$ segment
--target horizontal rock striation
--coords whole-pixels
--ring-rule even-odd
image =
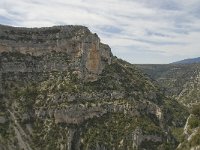
[[[111,62],[112,54],[109,46],[101,43],[98,35],[90,32],[89,29],[83,26],[57,26],[45,28],[29,28],[13,27],[0,25],[0,55],[1,59],[0,66],[2,73],[11,72],[38,72],[49,71],[47,72],[56,71],[65,71],[69,69],[73,70],[80,78],[90,81],[96,80],[98,76],[102,71],[106,64],[110,64]],[[17,58],[17,55],[24,55],[24,60]],[[16,54],[11,56],[10,53]]]

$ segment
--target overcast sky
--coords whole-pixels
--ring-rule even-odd
[[[113,54],[132,63],[169,63],[178,60],[200,56],[200,0],[0,0],[0,23],[14,26],[37,27],[59,25],[86,25],[92,32],[96,32],[104,43],[109,44],[112,49]]]

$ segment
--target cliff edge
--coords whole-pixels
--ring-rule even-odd
[[[42,59],[36,62],[36,64],[41,71],[48,70],[50,71],[59,68],[54,66],[59,65],[61,70],[70,69],[72,70],[81,78],[92,81],[96,80],[98,75],[101,73],[106,64],[111,64],[112,55],[111,50],[109,46],[101,43],[99,38],[97,34],[91,32],[87,27],[81,26],[70,26],[72,25],[64,26],[59,26],[39,28],[29,28],[15,27],[0,25],[0,53],[18,53],[39,57],[40,56],[44,56],[43,60]],[[8,69],[14,68],[19,71],[26,70],[30,70],[35,67],[27,68],[29,67],[23,62],[15,62],[15,63],[2,60],[1,65],[3,71],[11,71]],[[59,60],[50,64],[47,62],[48,58],[45,57],[53,52],[59,53],[65,53],[67,56],[68,64],[64,65],[63,66],[63,62],[59,62]],[[46,61],[42,63],[41,61]],[[6,68],[3,66],[7,66]]]

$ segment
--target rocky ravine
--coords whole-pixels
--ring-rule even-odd
[[[109,46],[101,43],[99,37],[95,34],[91,33],[86,27],[80,26],[59,26],[47,28],[19,28],[0,25],[0,30],[0,94],[0,149],[7,150],[23,149],[28,150],[46,149],[51,150],[59,149],[64,150],[86,150],[135,149],[174,149],[180,142],[173,133],[175,129],[183,127],[185,123],[188,113],[181,105],[169,98],[166,98],[152,82],[132,65],[115,57],[113,57]]]
[[[200,65],[199,63],[196,63],[192,64],[181,64],[151,65],[137,65],[141,70],[147,74],[154,80],[162,87],[163,87],[165,91],[164,91],[167,96],[171,96],[175,98],[177,101],[181,103],[187,107],[191,107],[192,105],[200,103],[199,96],[200,98]]]
[[[179,143],[178,149],[185,150],[191,149],[196,150],[200,149],[200,115],[200,81],[200,64],[198,63],[187,63],[187,61],[184,65],[184,60],[182,64],[178,62],[177,64],[159,65],[138,65],[138,67],[146,73],[152,78],[163,88],[166,95],[167,96],[173,97],[180,103],[184,105],[189,109],[190,115],[187,120],[186,124],[184,128],[180,134],[182,139],[180,145]]]

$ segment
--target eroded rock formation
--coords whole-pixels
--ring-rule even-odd
[[[28,72],[37,70],[38,71],[54,71],[52,70],[66,71],[67,69],[71,69],[81,78],[92,81],[96,80],[98,75],[101,73],[106,64],[111,64],[112,54],[109,46],[101,43],[99,37],[95,34],[91,33],[86,27],[80,26],[58,26],[46,28],[24,28],[4,26],[0,25],[0,53],[6,53],[11,52],[25,54],[29,54],[28,63],[18,60],[7,60],[5,59],[1,60],[1,68],[2,72]],[[61,60],[57,59],[54,61],[49,61],[49,57],[51,56],[53,52],[60,52],[66,54],[65,59]],[[35,60],[31,56],[41,57],[41,59]],[[65,61],[69,58],[68,62]]]

